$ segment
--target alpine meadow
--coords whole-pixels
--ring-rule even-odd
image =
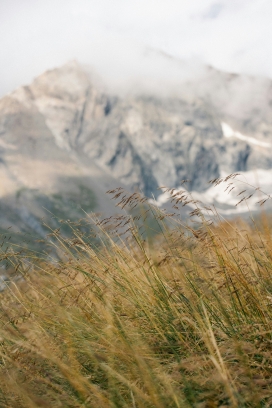
[[[270,407],[272,403],[271,387],[272,355],[272,287],[271,283],[272,253],[271,219],[264,211],[249,223],[238,219],[226,220],[219,215],[214,207],[209,207],[192,198],[185,190],[177,192],[170,190],[172,213],[160,209],[138,193],[128,193],[121,187],[108,192],[123,213],[102,219],[92,216],[76,222],[60,220],[60,227],[49,232],[38,253],[20,245],[7,245],[8,235],[2,241],[2,261],[9,265],[10,279],[1,295],[1,407],[160,407]],[[227,188],[240,175],[232,174],[226,178],[212,180],[213,188],[220,183]],[[180,206],[191,206],[190,218],[184,224],[179,215]],[[65,225],[66,238],[62,233]],[[67,239],[67,228],[71,231]]]
[[[272,48],[272,0],[10,0],[0,1],[0,408],[272,408]]]

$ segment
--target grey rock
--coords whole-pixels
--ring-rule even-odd
[[[188,188],[200,192],[208,189],[208,181],[221,175],[258,168],[272,169],[272,83],[269,79],[235,75],[220,72],[209,67],[204,67],[201,76],[194,81],[186,81],[180,86],[175,95],[138,93],[130,94],[114,94],[95,82],[89,74],[79,64],[72,62],[60,68],[48,71],[35,79],[31,85],[20,88],[0,100],[0,175],[2,182],[0,189],[1,200],[16,210],[16,194],[23,189],[34,190],[50,195],[56,192],[64,193],[75,188],[76,182],[90,188],[97,197],[96,209],[108,213],[114,206],[103,196],[106,190],[122,184],[132,191],[139,190],[149,197],[159,195],[159,186],[178,187],[183,179],[189,179]],[[19,211],[21,219],[27,219],[30,227],[42,235],[43,231],[38,228],[36,221],[43,212],[28,201],[28,208]],[[238,132],[238,136],[225,137],[222,131],[221,122],[225,122]]]

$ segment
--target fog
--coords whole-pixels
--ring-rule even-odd
[[[33,78],[46,70],[63,64],[72,59],[76,59],[95,75],[101,78],[112,88],[124,92],[128,89],[144,89],[163,92],[170,89],[172,93],[181,82],[188,81],[196,77],[201,78],[203,73],[203,64],[208,64],[225,71],[246,73],[256,75],[272,76],[272,54],[270,49],[272,4],[271,0],[223,0],[219,1],[201,0],[139,0],[135,1],[125,0],[0,0],[0,47],[1,53],[0,76],[0,96],[23,84],[31,82]],[[162,53],[166,53],[169,57],[161,58]]]
[[[138,94],[151,94],[161,96],[179,96],[182,88],[184,93],[187,87],[187,97],[190,97],[191,88],[190,83],[198,81],[207,74],[207,67],[197,59],[192,59],[182,60],[174,58],[163,52],[154,49],[123,42],[122,48],[115,47],[116,44],[111,40],[111,45],[107,54],[100,53],[94,54],[94,58],[92,63],[83,64],[83,68],[89,75],[92,82],[97,86],[103,87],[107,92],[123,96],[125,94],[133,95]]]

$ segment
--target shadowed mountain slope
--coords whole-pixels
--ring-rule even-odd
[[[3,228],[10,224],[22,230],[26,227],[43,235],[37,221],[49,210],[53,213],[62,209],[64,217],[71,212],[79,216],[81,206],[87,213],[92,210],[107,213],[113,210],[113,206],[104,193],[107,189],[122,185],[131,190],[140,189],[145,195],[158,197],[158,186],[179,187],[182,179],[190,179],[186,188],[202,193],[208,188],[207,181],[234,172],[245,172],[260,169],[268,171],[272,168],[272,82],[267,79],[227,74],[203,66],[195,80],[184,80],[177,84],[176,92],[165,93],[141,91],[137,92],[115,93],[99,82],[76,62],[70,62],[62,67],[48,71],[35,79],[31,85],[21,87],[0,100],[0,172],[1,178],[0,193],[2,209],[1,224]],[[177,66],[183,63],[173,60]]]

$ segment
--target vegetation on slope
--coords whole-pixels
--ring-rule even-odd
[[[129,407],[133,408],[208,407],[272,407],[272,235],[265,215],[256,223],[249,225],[241,221],[223,221],[210,216],[212,209],[205,209],[195,202],[191,215],[194,221],[185,225],[177,218],[178,206],[188,202],[188,197],[172,194],[175,214],[167,214],[146,203],[138,194],[127,196],[121,188],[111,192],[125,210],[139,208],[138,214],[132,216],[127,213],[100,221],[94,220],[91,235],[85,235],[72,223],[74,237],[69,239],[61,237],[59,230],[51,231],[52,245],[57,245],[60,262],[39,261],[10,249],[1,255],[13,266],[16,276],[1,295],[0,362],[0,407]],[[145,218],[151,214],[161,232],[154,237],[143,231],[146,226]],[[140,217],[142,224],[136,227]]]

